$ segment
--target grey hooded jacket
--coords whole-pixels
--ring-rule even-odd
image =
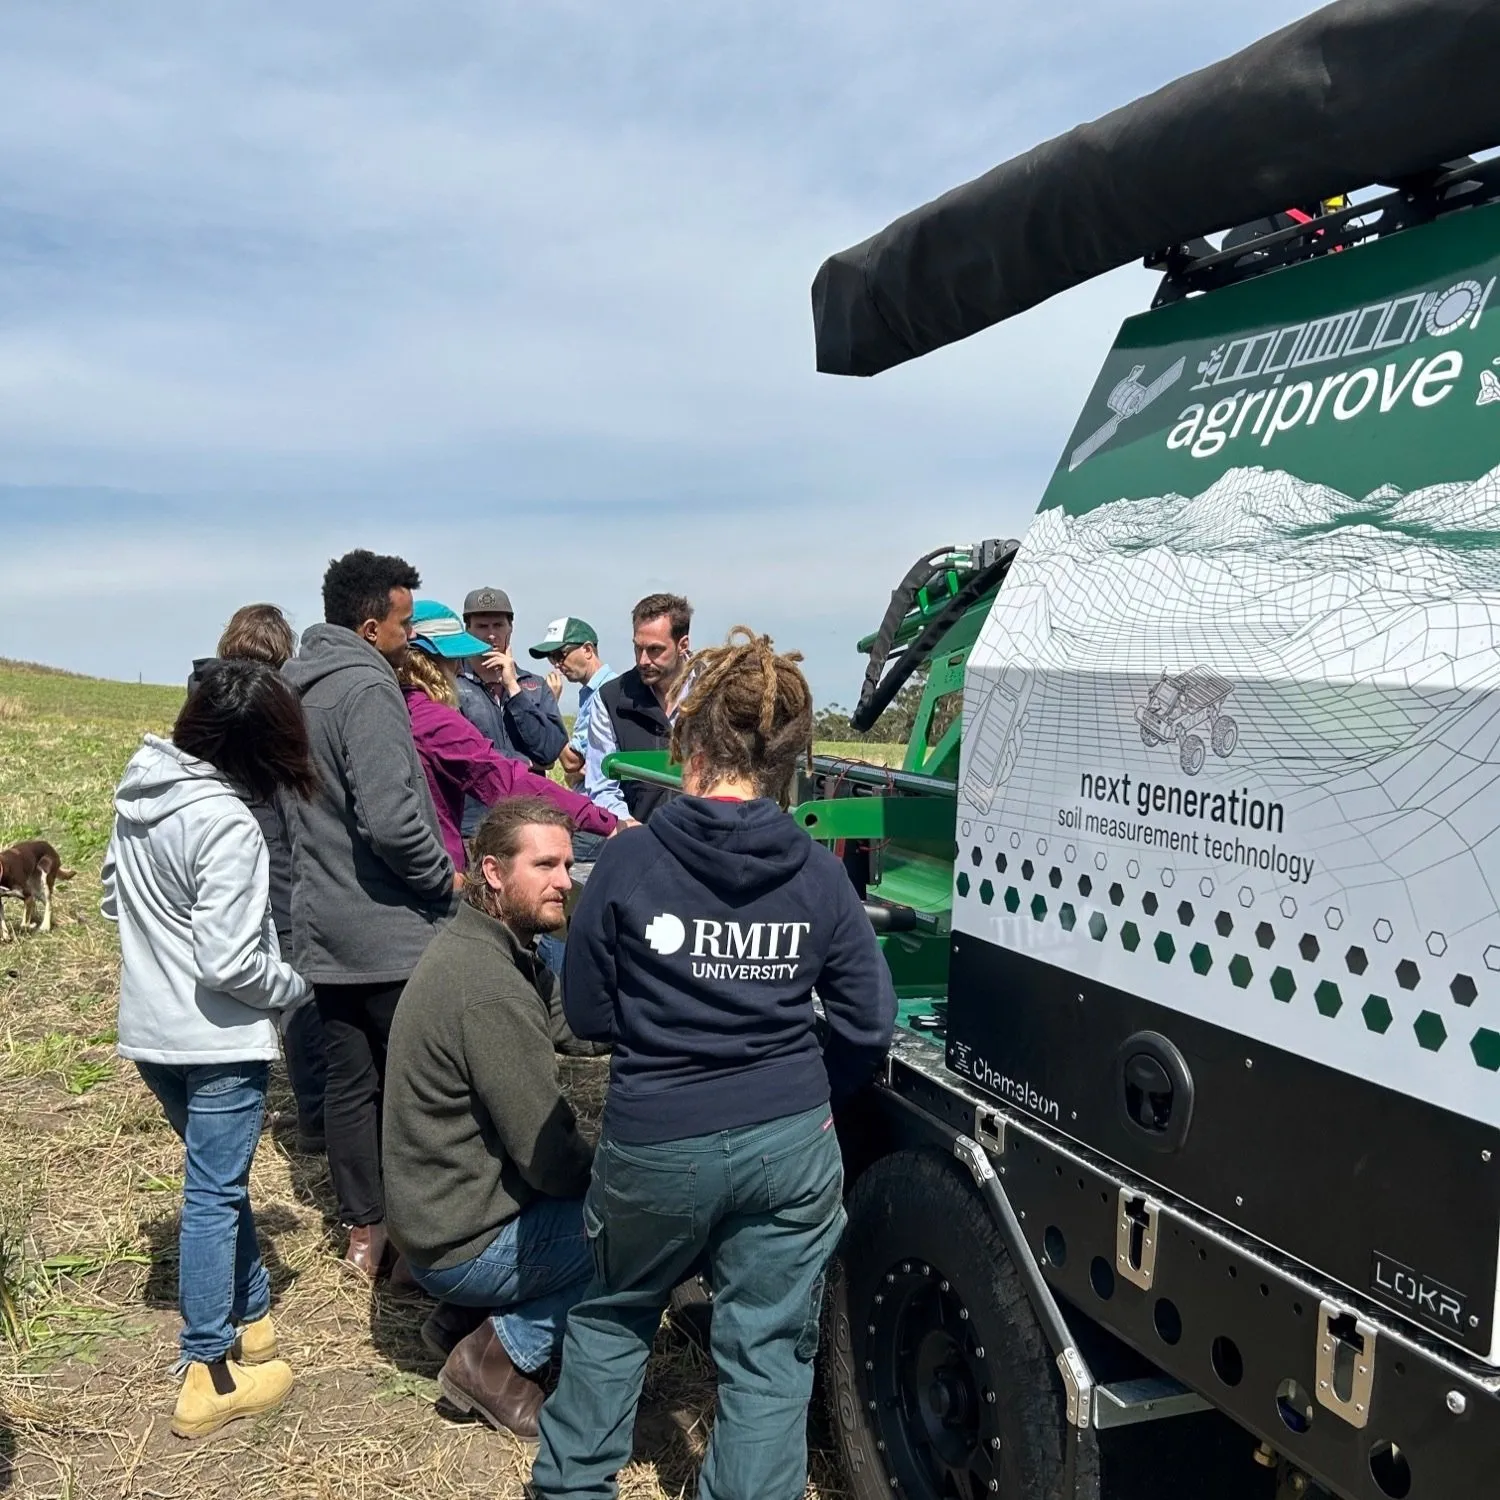
[[[279,1052],[277,1016],[308,999],[308,986],[281,957],[269,906],[268,851],[243,795],[213,766],[150,734],[130,762],[115,796],[115,822],[102,874],[104,917],[118,923],[122,957],[117,1051],[125,1058],[181,1066],[275,1058]]]
[[[287,798],[286,812],[292,848],[292,942],[297,970],[316,984],[394,983],[407,979],[439,924],[453,912],[453,866],[441,842],[435,809],[415,747],[405,703],[390,665],[365,641],[347,628],[324,623],[312,626],[303,634],[299,653],[282,671],[302,699],[320,788],[306,803]]]

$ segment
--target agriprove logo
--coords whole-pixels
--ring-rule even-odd
[[[1464,352],[1456,346],[1438,351],[1414,349],[1419,343],[1477,331],[1497,283],[1493,276],[1485,283],[1469,278],[1293,324],[1251,333],[1211,348],[1197,366],[1199,379],[1190,391],[1211,393],[1184,408],[1168,431],[1165,445],[1200,459],[1214,457],[1231,442],[1269,448],[1280,434],[1319,424],[1348,423],[1370,412],[1383,417],[1404,404],[1417,409],[1432,408],[1449,399],[1464,372]],[[1320,369],[1362,358],[1364,364],[1323,374]],[[1481,377],[1477,402],[1484,404],[1489,386]]]

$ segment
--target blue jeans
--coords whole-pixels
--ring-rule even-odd
[[[410,1266],[415,1280],[428,1294],[455,1305],[491,1309],[495,1333],[516,1367],[529,1374],[543,1369],[561,1344],[565,1316],[587,1286],[593,1266],[583,1225],[582,1199],[539,1198],[506,1224],[477,1256],[454,1267],[440,1270]]]
[[[596,1276],[569,1316],[559,1385],[544,1407],[532,1485],[537,1497],[614,1500],[617,1472],[630,1460],[634,1420],[651,1346],[670,1292],[706,1250],[715,1291],[710,1343],[718,1373],[718,1411],[697,1487],[700,1500],[801,1500],[807,1481],[806,1426],[826,1267],[844,1225],[841,1159],[828,1106],[751,1127],[648,1146],[601,1143],[584,1209]]]
[[[556,976],[561,977],[565,947],[564,940],[550,934],[542,934],[536,940],[536,947],[538,955],[549,970]]]
[[[270,1310],[270,1285],[259,1252],[248,1192],[249,1175],[264,1116],[269,1068],[265,1061],[241,1061],[223,1064],[185,1066],[137,1062],[140,1075],[161,1104],[171,1126],[185,1144],[184,1190],[179,1235],[179,1305],[184,1324],[179,1344],[185,1361],[210,1363],[227,1357],[235,1336],[235,1324],[256,1321]]]
[[[575,864],[591,863],[597,860],[606,840],[604,835],[575,832],[572,841]]]

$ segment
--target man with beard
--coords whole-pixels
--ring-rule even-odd
[[[581,1210],[593,1157],[560,1090],[555,1047],[569,1040],[553,995],[553,978],[535,951],[536,938],[562,928],[570,880],[572,825],[563,811],[540,799],[515,797],[489,811],[474,838],[463,903],[455,919],[433,939],[406,985],[390,1034],[384,1140],[388,1229],[418,1284],[443,1304],[423,1328],[424,1341],[448,1354],[438,1382],[448,1403],[524,1439],[536,1438],[543,1393],[536,1380],[561,1344],[567,1311],[586,1289],[593,1267]]]
[[[640,600],[632,611],[634,667],[605,684],[590,700],[584,794],[619,818],[645,823],[658,806],[675,795],[667,789],[636,780],[617,781],[604,775],[603,761],[612,751],[664,751],[670,743],[674,694],[680,686],[690,659],[691,606],[685,597],[659,592]]]

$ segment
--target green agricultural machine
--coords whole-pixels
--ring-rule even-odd
[[[1500,7],[1476,0],[1342,0],[1246,50],[949,192],[825,263],[812,289],[820,370],[865,377],[990,327],[1077,283],[1135,260],[1161,274],[1152,306],[1121,328],[1022,541],[941,548],[910,569],[872,636],[855,725],[867,729],[919,669],[927,680],[901,768],[822,759],[798,789],[791,816],[840,855],[865,902],[897,982],[901,1022],[881,1079],[840,1117],[850,1223],[829,1278],[821,1360],[833,1441],[855,1500],[1095,1500],[1483,1499],[1500,1493],[1500,300]],[[672,782],[666,764],[617,757],[619,773]]]

